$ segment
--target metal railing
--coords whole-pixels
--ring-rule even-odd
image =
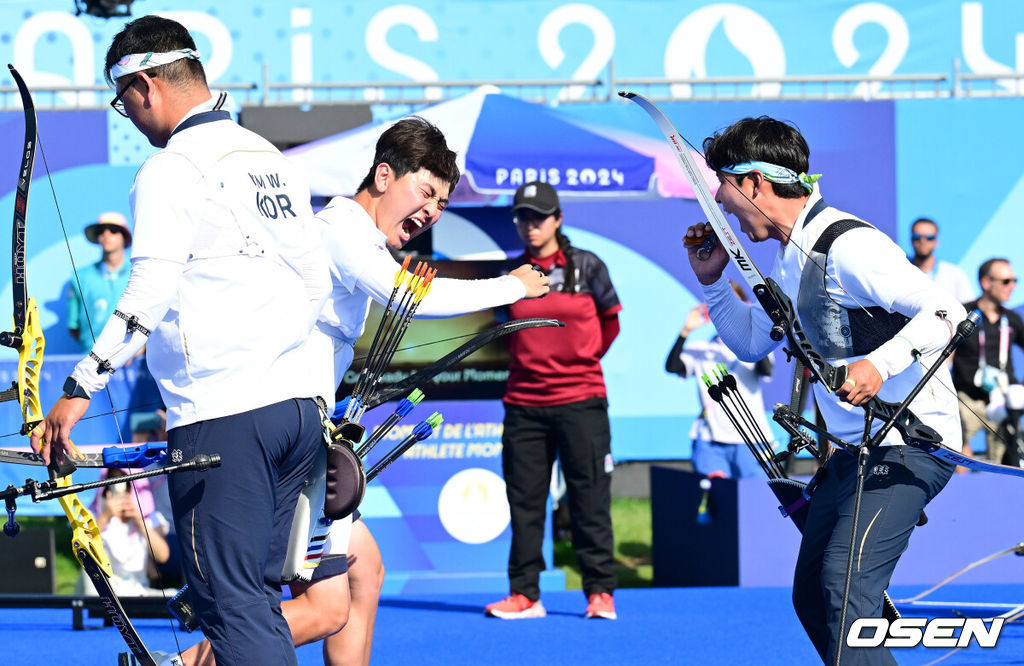
[[[500,88],[502,92],[525,101],[543,103],[560,102],[591,102],[607,100],[607,93],[600,80],[547,79],[541,80],[501,80],[497,79],[426,82],[405,81],[401,82],[272,82],[269,78],[269,66],[265,63],[263,69],[262,106],[299,106],[313,103],[318,104],[358,105],[372,104],[422,106],[457,97],[482,86],[494,86]],[[315,91],[323,91],[325,95],[315,95]]]
[[[404,81],[324,82],[270,81],[269,65],[264,64],[261,82],[213,83],[211,89],[232,91],[238,104],[272,106],[338,105],[375,105],[417,108],[460,96],[480,86],[496,86],[505,94],[527,101],[551,104],[604,102],[615,98],[619,90],[627,89],[642,93],[657,101],[689,101],[788,100],[805,101],[1024,97],[1024,72],[963,73],[958,59],[953,62],[952,74],[934,73],[888,75],[828,75],[659,78],[655,77],[615,77],[614,63],[609,62],[606,78],[589,80],[555,79],[520,80],[506,79],[421,82]],[[105,109],[112,93],[106,85],[32,86],[38,109]],[[20,109],[20,99],[15,86],[0,87],[0,110]]]
[[[36,110],[97,110],[110,109],[109,104],[115,94],[111,88],[105,84],[87,85],[30,86]],[[216,91],[222,90],[231,92],[233,96],[237,93],[246,93],[243,99],[235,99],[240,102],[248,102],[253,100],[260,87],[255,83],[215,83],[210,85],[210,89]],[[0,86],[0,111],[21,109],[21,101],[18,89],[14,86]]]
[[[414,82],[309,83],[287,82],[266,84],[261,104],[267,106],[299,106],[313,103],[320,104],[352,105],[356,104],[413,105],[428,105],[463,95],[481,86],[495,86],[505,93],[529,102],[549,103],[553,101],[570,102],[585,102],[606,101],[607,95],[601,88],[602,81],[556,80],[531,81],[513,80],[467,80],[430,83]],[[560,96],[550,94],[551,89],[582,89],[586,94],[580,97]],[[327,96],[316,97],[313,91],[327,91]],[[286,99],[282,93],[296,93],[292,99]],[[340,96],[332,95],[341,92]]]
[[[916,75],[871,76],[844,75],[824,76],[744,77],[640,78],[620,78],[613,81],[617,87],[642,93],[656,101],[723,101],[746,100],[858,100],[949,97],[952,93],[942,85],[950,79],[945,74],[920,74]]]
[[[998,97],[1024,97],[1024,72],[1010,72],[994,74],[980,73],[964,73],[960,71],[960,62],[957,58],[954,62],[954,93],[956,97],[971,98]]]

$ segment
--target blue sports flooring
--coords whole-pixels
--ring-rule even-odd
[[[677,588],[673,589],[626,589],[616,592],[617,621],[582,619],[585,601],[580,591],[546,593],[543,599],[549,617],[536,620],[505,621],[483,617],[481,608],[495,598],[478,594],[382,599],[377,619],[372,665],[486,664],[532,665],[537,664],[581,665],[653,664],[746,664],[791,666],[820,663],[801,629],[790,606],[788,588]],[[0,610],[0,641],[4,664],[116,664],[116,654],[125,647],[113,627],[73,632],[70,611],[36,610]],[[1024,624],[1006,625],[995,649],[972,647],[954,652],[939,662],[945,666],[969,664],[1024,664]],[[1024,585],[949,586],[932,594],[930,598],[946,601],[1024,603]],[[174,650],[174,638],[167,622],[139,619],[136,624],[151,649]],[[901,664],[924,665],[942,658],[949,650],[899,649],[895,655]],[[300,665],[322,664],[318,645],[298,649]],[[896,588],[893,597],[910,596],[922,588]],[[200,637],[179,632],[178,637],[185,648]],[[904,609],[904,616],[925,616],[929,613]]]

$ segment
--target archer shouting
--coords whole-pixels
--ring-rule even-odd
[[[705,159],[721,181],[715,200],[740,221],[741,229],[753,242],[778,241],[779,246],[771,276],[792,301],[811,345],[828,361],[849,368],[845,383],[831,395],[819,381],[814,384],[816,400],[831,433],[849,442],[861,442],[865,419],[861,407],[874,396],[897,403],[906,397],[952,336],[952,327],[965,318],[965,309],[908,262],[901,249],[879,230],[826,204],[809,169],[809,148],[795,127],[768,117],[743,119],[704,141]],[[846,627],[858,617],[880,617],[884,590],[925,505],[947,484],[954,465],[904,444],[896,432],[889,432],[880,446],[869,451],[859,522],[854,523],[857,458],[847,454],[832,455],[810,507],[794,575],[793,602],[800,620],[823,661],[834,663],[839,649],[846,664],[895,664],[887,648],[846,648],[841,627],[852,531],[857,524],[852,578],[849,583]],[[720,243],[704,261],[698,255],[700,240],[712,230],[702,223],[686,230],[689,261],[702,286],[712,320],[722,339],[741,360],[759,360],[779,344],[769,336],[773,323],[763,309],[739,301],[722,272],[730,257]],[[957,404],[948,370],[943,366],[910,405],[912,412],[941,435],[945,445],[958,449],[961,435]]]

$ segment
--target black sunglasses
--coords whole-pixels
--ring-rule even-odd
[[[128,116],[123,103],[122,98],[133,85],[137,79],[133,76],[129,82],[122,87],[115,97],[110,103],[110,106],[118,113],[122,116],[127,118]]]
[[[923,240],[931,241],[935,241],[938,235],[930,234],[920,234],[914,233],[911,240],[915,242]]]
[[[994,278],[990,276],[986,276],[988,279],[997,284],[1002,284],[1003,286],[1007,286],[1011,284],[1016,284],[1017,280],[1015,277],[1011,278]]]

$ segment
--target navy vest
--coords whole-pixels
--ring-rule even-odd
[[[828,294],[825,270],[828,252],[835,240],[848,231],[858,228],[874,228],[866,223],[851,218],[832,223],[821,234],[810,251],[801,276],[797,302],[798,316],[810,341],[826,360],[830,361],[868,354],[892,338],[905,326],[909,319],[900,313],[890,313],[880,306],[847,308],[834,301]],[[825,207],[816,205],[808,216],[807,221]]]

